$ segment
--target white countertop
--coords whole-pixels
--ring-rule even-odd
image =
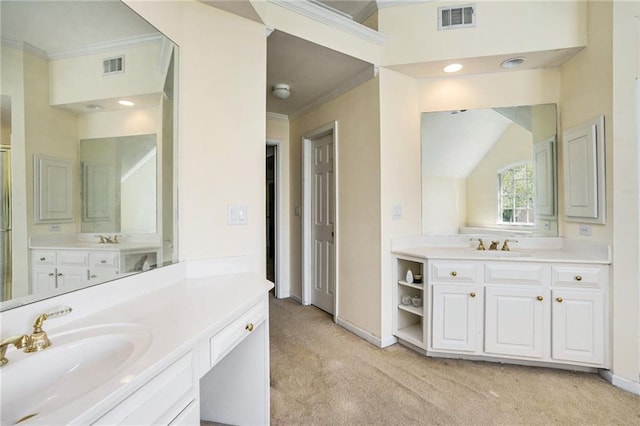
[[[273,284],[251,272],[186,279],[124,302],[56,328],[54,321],[46,322],[45,327],[55,348],[56,335],[69,331],[110,324],[131,324],[145,328],[151,334],[148,348],[137,360],[102,384],[49,414],[35,417],[28,424],[86,424],[92,422],[166,367],[200,343],[208,343],[208,339],[227,325],[237,316],[263,299]],[[6,356],[11,360],[3,369],[11,368],[11,364],[26,356],[37,357],[38,353],[28,354],[11,349]]]
[[[418,247],[398,248],[392,251],[395,255],[402,255],[426,259],[464,260],[526,262],[578,263],[609,264],[611,263],[609,256],[604,255],[601,251],[583,250],[568,247],[549,249],[514,249],[508,252],[494,251],[479,251],[472,247],[430,247],[420,246]]]
[[[44,250],[89,250],[112,251],[145,250],[158,250],[160,246],[148,243],[136,242],[125,242],[112,244],[106,243],[99,243],[84,241],[67,241],[63,243],[53,242],[44,242],[32,243],[30,246],[31,249]]]

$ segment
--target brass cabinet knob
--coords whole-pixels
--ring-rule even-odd
[[[578,275],[576,277],[575,275],[575,279],[576,281],[580,281],[582,280],[582,276]]]
[[[457,275],[457,272],[455,271],[453,271],[449,274],[454,277],[458,276]]]
[[[246,325],[245,329],[250,332],[253,331],[254,327],[253,323],[250,323]]]
[[[544,297],[543,299],[543,296],[537,296],[537,300],[539,301],[543,301]]]
[[[470,295],[470,297],[474,298],[475,296],[476,298],[476,293],[475,292],[471,292]]]
[[[558,297],[556,298],[557,302],[561,303],[563,302],[563,298],[562,297]]]

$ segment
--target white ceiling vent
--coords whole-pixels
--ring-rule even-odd
[[[103,60],[103,75],[109,75],[119,73],[124,73],[124,55],[115,57],[109,58]]]
[[[438,8],[438,29],[440,30],[462,28],[475,27],[476,23],[475,4],[467,4],[465,5],[451,6]]]

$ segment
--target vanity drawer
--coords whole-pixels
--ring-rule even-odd
[[[61,250],[57,252],[57,262],[58,266],[71,267],[87,267],[89,262],[88,257],[88,253],[84,251],[68,250]]]
[[[210,340],[210,364],[212,367],[220,360],[265,320],[267,310],[266,301],[262,301],[253,307],[247,312],[215,335]]]
[[[472,262],[461,262],[439,261],[429,262],[430,279],[430,283],[444,282],[449,283],[453,282],[468,283],[479,281],[479,264]]]
[[[540,285],[546,282],[548,283],[549,267],[543,264],[531,263],[524,263],[503,262],[499,263],[489,263],[485,264],[485,282],[489,283],[506,284],[515,284]]]
[[[119,257],[120,257],[118,252],[97,252],[95,253],[90,253],[89,259],[90,263],[90,268],[104,268],[117,269],[119,265]]]
[[[600,287],[607,283],[608,279],[608,267],[600,265],[556,265],[552,267],[552,285],[565,286],[596,287]]]
[[[56,252],[48,250],[32,250],[32,261],[34,266],[56,266]]]
[[[137,390],[96,422],[97,425],[107,425],[120,424],[131,425],[154,424],[168,424],[180,414],[196,397],[195,377],[192,360],[192,352],[179,359]]]

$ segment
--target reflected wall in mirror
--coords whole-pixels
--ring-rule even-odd
[[[422,155],[422,228],[425,235],[496,232],[540,236],[557,236],[556,192],[556,107],[552,104],[422,113],[421,125]]]
[[[4,1],[0,2],[1,32],[1,69],[2,129],[0,143],[9,157],[10,173],[3,180],[3,219],[3,235],[0,258],[2,309],[8,308],[177,261],[176,238],[175,123],[177,114],[174,69],[177,65],[177,46],[123,3],[117,0],[76,2],[66,1]],[[49,218],[38,222],[34,220],[35,199],[41,195],[34,192],[34,158],[53,158],[69,161],[72,171],[72,207],[64,222]],[[70,256],[78,261],[70,267],[65,262]]]

